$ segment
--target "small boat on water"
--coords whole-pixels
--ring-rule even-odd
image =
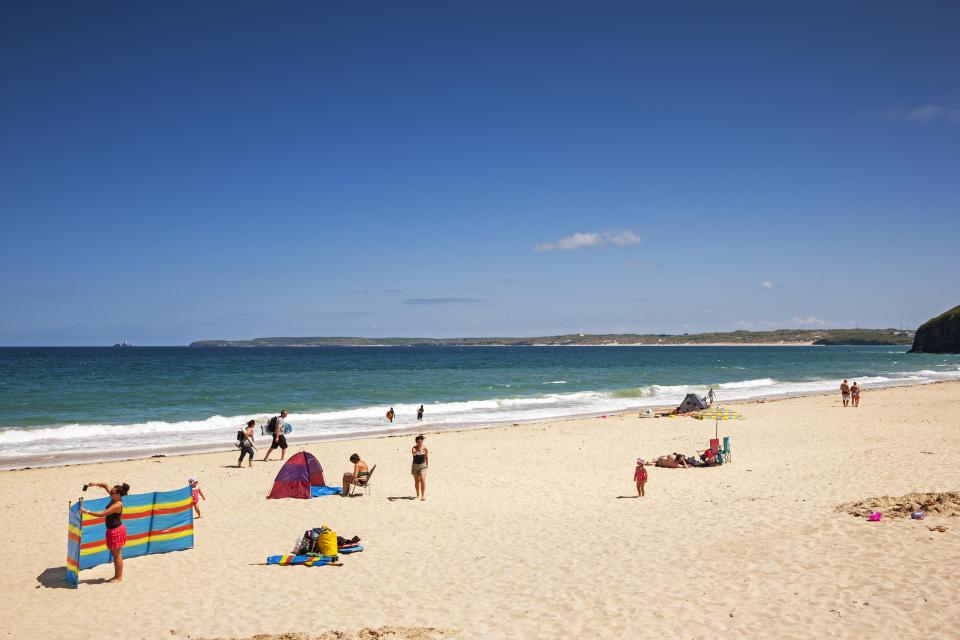
[[[133,345],[128,342],[124,340],[123,342],[116,344],[113,345],[114,348],[127,348],[135,346]]]

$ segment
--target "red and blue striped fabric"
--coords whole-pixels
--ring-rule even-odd
[[[193,516],[191,486],[173,491],[128,495],[123,498],[124,507],[122,519],[127,531],[127,541],[123,548],[124,559],[193,548]],[[106,532],[104,519],[83,514],[82,526],[74,523],[74,513],[79,511],[79,503],[70,506],[71,517],[68,538],[68,583],[71,579],[71,558],[75,558],[76,569],[73,573],[113,561],[106,546]],[[109,498],[84,501],[86,510],[103,511],[109,503]],[[78,556],[71,556],[74,550],[73,544],[78,546]]]
[[[66,564],[66,582],[76,589],[79,584],[80,533],[81,531],[81,515],[79,511],[80,502],[70,505],[68,523],[68,550]]]

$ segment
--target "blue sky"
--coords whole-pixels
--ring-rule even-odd
[[[960,302],[960,35],[957,3],[245,3],[37,3],[0,8],[0,227],[5,255],[0,265],[0,345],[181,344],[197,339],[290,335],[434,336],[537,335],[574,332],[687,332],[744,328],[915,325]]]

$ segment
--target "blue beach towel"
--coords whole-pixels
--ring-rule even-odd
[[[270,565],[289,566],[322,566],[332,561],[332,558],[324,556],[290,555],[285,555],[271,556],[266,559],[266,564]]]
[[[338,554],[342,555],[347,554],[364,551],[363,545],[358,545],[354,547],[344,548],[338,548]]]
[[[310,489],[312,498],[328,495],[333,495],[342,493],[342,487],[320,486],[311,486]]]

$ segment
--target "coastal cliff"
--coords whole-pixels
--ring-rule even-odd
[[[930,320],[917,329],[911,352],[918,353],[960,353],[960,305]]]
[[[912,339],[912,332],[893,329],[822,329],[818,330],[784,329],[768,331],[739,331],[675,335],[667,334],[575,334],[534,337],[450,338],[445,339],[427,338],[304,337],[270,337],[245,340],[203,340],[190,343],[190,347],[310,347],[333,346],[600,346],[743,345],[909,345]]]

